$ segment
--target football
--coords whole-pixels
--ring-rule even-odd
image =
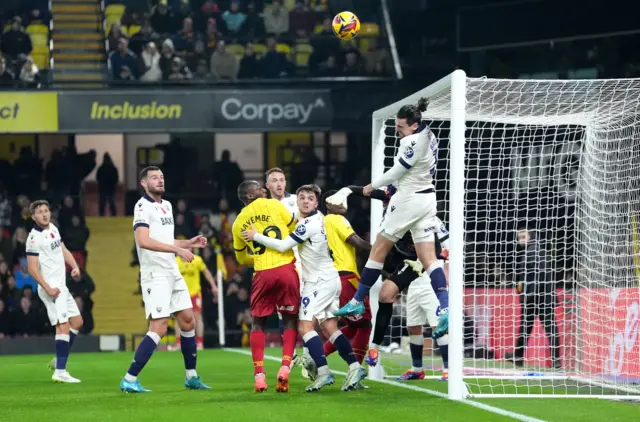
[[[351,12],[347,11],[339,12],[334,18],[332,24],[335,35],[342,40],[346,40],[351,39],[357,35],[360,29],[360,22],[357,16]]]

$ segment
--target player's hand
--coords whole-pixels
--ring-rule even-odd
[[[347,188],[343,188],[334,194],[326,198],[326,203],[334,206],[343,207],[345,210],[348,209],[347,197],[352,193],[351,189]]]
[[[191,241],[190,242],[191,246],[195,248],[204,248],[207,244],[207,238],[201,235],[196,236],[189,240]]]
[[[249,230],[248,230],[241,232],[241,236],[245,242],[252,241],[257,233],[257,232],[255,228],[252,224]]]
[[[371,184],[367,184],[363,189],[363,195],[366,196],[370,196],[374,189],[373,188]]]
[[[49,288],[45,289],[47,294],[53,298],[57,298],[60,294],[60,290],[59,288],[55,288],[47,287]]]
[[[179,248],[177,252],[177,255],[187,262],[192,262],[194,258],[194,256],[192,252],[186,249]]]
[[[442,249],[440,255],[441,258],[445,260],[449,260],[449,249]]]
[[[70,274],[73,280],[78,281],[81,279],[81,275],[80,271],[77,267],[72,269]]]

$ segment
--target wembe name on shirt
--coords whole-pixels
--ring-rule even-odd
[[[241,231],[245,231],[249,229],[251,225],[258,222],[267,223],[271,223],[271,216],[262,214],[262,215],[251,216],[250,218],[245,221],[241,228]]]

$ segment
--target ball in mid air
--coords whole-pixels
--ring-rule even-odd
[[[332,24],[333,30],[336,36],[342,40],[346,40],[351,39],[357,35],[360,29],[360,22],[357,16],[351,12],[347,11],[344,11],[337,14],[334,18]]]

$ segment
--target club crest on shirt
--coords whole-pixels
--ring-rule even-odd
[[[300,225],[296,228],[295,233],[296,234],[300,236],[304,235],[306,232],[306,228],[304,225]]]
[[[407,158],[412,158],[414,155],[414,150],[411,146],[407,146],[405,147],[404,156]]]

